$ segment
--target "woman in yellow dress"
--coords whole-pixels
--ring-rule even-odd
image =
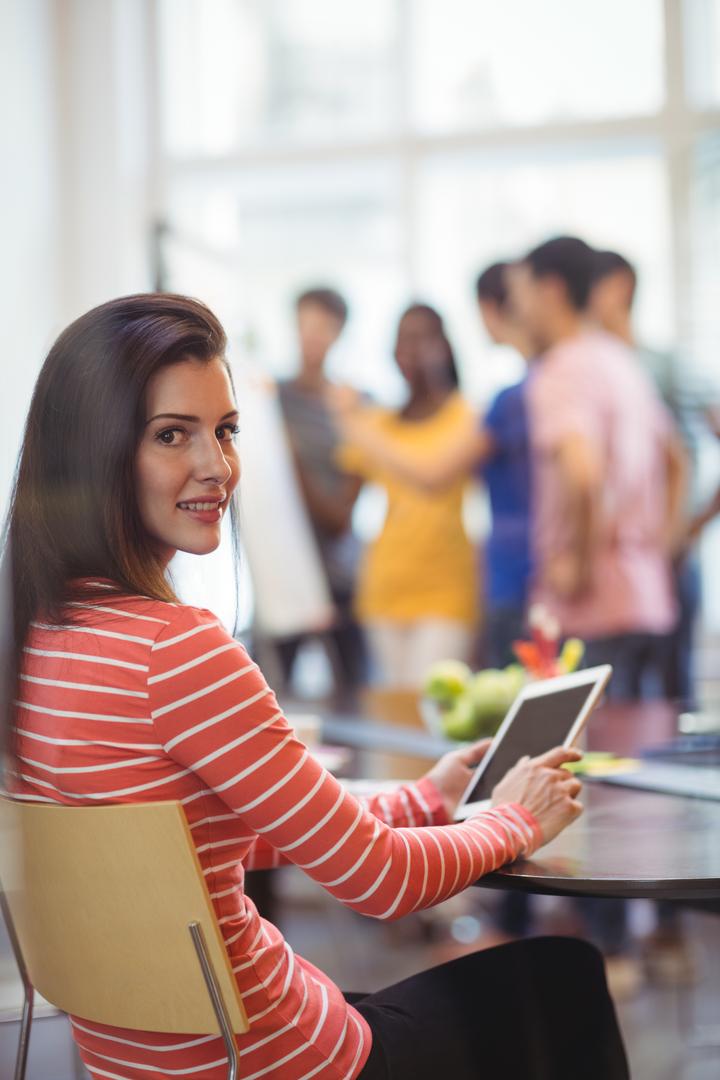
[[[459,392],[455,360],[440,315],[428,305],[414,304],[403,313],[398,326],[394,356],[408,389],[407,402],[398,410],[337,405],[345,438],[337,457],[345,470],[384,488],[387,498],[386,518],[379,536],[366,547],[356,594],[356,612],[366,631],[377,682],[398,687],[418,687],[430,663],[447,658],[469,660],[477,617],[476,559],[462,520],[463,499],[469,475],[460,475],[440,490],[423,490],[383,464],[371,446],[377,437],[429,465],[461,429],[475,427],[472,411]]]

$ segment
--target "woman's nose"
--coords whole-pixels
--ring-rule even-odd
[[[225,454],[225,448],[213,433],[213,436],[203,441],[202,450],[197,463],[198,478],[205,481],[213,481],[219,484],[225,484],[232,475],[232,466]]]

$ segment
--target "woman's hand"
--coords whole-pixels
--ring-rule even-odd
[[[519,803],[534,816],[540,826],[544,843],[549,842],[582,813],[583,805],[576,800],[581,788],[581,783],[574,775],[560,767],[563,763],[581,760],[582,753],[573,748],[557,747],[535,758],[523,757],[507,773],[493,790],[491,800],[493,806],[503,803]]]
[[[491,739],[483,739],[469,746],[446,753],[426,775],[434,783],[441,795],[450,821],[453,820],[458,803],[472,777],[474,770],[483,758],[491,743]]]
[[[347,420],[362,410],[363,406],[363,400],[361,394],[355,389],[347,385],[329,384],[324,391],[324,400],[327,407],[337,420],[342,421]]]

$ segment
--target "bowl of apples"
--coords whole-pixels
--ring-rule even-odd
[[[569,638],[560,646],[560,626],[539,604],[530,609],[528,617],[530,638],[512,643],[517,661],[502,668],[488,668],[474,673],[466,663],[456,660],[445,660],[433,664],[426,674],[420,701],[420,712],[426,726],[435,735],[464,742],[494,735],[520,690],[528,681],[552,677],[574,671],[582,661],[585,646],[579,639]]]

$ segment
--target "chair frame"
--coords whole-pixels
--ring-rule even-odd
[[[237,1080],[239,1067],[239,1056],[233,1029],[218,980],[208,952],[202,928],[198,922],[191,922],[188,927],[212,1005],[228,1055],[228,1064],[227,1080]],[[24,997],[20,1031],[14,1076],[14,1080],[26,1080],[28,1053],[34,1013],[35,992],[26,968],[4,892],[0,888],[0,906],[17,966],[23,983]]]
[[[237,1080],[239,1071],[239,1054],[233,1026],[220,983],[208,949],[202,925],[194,920],[187,925],[210,1001],[228,1057],[227,1080]],[[29,1047],[34,1015],[35,989],[30,978],[3,885],[0,880],[0,908],[23,986],[24,997],[14,1076],[14,1080],[26,1080]]]
[[[14,1080],[25,1080],[30,1037],[33,1015],[35,993],[21,952],[14,925],[5,897],[4,892],[0,884],[0,906],[18,970],[23,984],[24,996],[18,1047],[14,1076]]]

